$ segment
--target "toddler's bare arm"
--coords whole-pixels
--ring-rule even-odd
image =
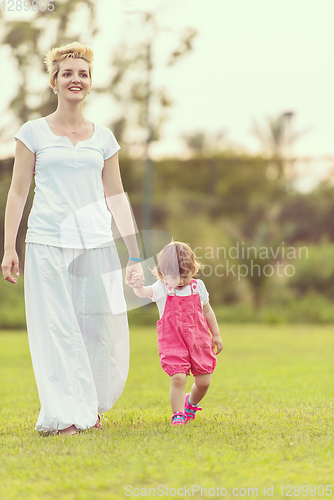
[[[143,298],[152,298],[153,294],[153,290],[152,286],[143,286],[139,287],[133,288],[134,291],[137,296]],[[142,281],[142,277],[137,273],[133,271],[131,275],[131,279],[132,283],[136,283],[137,282]]]
[[[207,320],[209,328],[212,334],[212,342],[213,348],[217,347],[217,352],[215,353],[219,354],[222,351],[223,347],[223,343],[220,334],[219,328],[215,314],[208,301],[203,307],[203,313],[205,316]]]

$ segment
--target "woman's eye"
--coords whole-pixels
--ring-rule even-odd
[[[83,73],[79,76],[84,77],[88,77],[88,75],[84,73]],[[64,77],[70,76],[72,74],[68,73],[63,74]]]

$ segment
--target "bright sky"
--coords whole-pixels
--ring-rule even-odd
[[[105,71],[111,53],[119,42],[126,40],[130,44],[137,43],[149,36],[139,24],[139,15],[125,14],[125,11],[156,11],[160,25],[171,30],[163,32],[155,38],[153,84],[158,87],[165,87],[175,104],[169,111],[169,120],[164,126],[162,140],[152,148],[153,156],[182,154],[183,144],[179,135],[201,129],[213,134],[225,129],[228,141],[252,152],[260,151],[260,144],[250,131],[253,119],[263,122],[266,116],[275,116],[286,111],[293,111],[295,115],[293,125],[296,130],[310,129],[296,144],[293,151],[298,155],[315,157],[334,156],[333,127],[333,116],[334,61],[333,57],[334,35],[332,24],[334,16],[334,2],[330,0],[230,0],[134,0],[99,0],[98,7],[101,33],[91,44],[95,52],[94,79],[101,83],[110,75]],[[177,47],[180,34],[188,27],[195,27],[199,33],[195,40],[194,51],[171,68],[166,67],[167,55]],[[87,103],[87,115],[103,124],[112,120],[112,108],[91,95],[91,104]],[[305,174],[304,189],[313,183],[313,177],[331,166],[330,161],[319,160],[309,164],[308,171],[302,164]],[[2,101],[11,93],[12,80],[0,78]],[[10,19],[10,13],[6,12],[6,19]]]

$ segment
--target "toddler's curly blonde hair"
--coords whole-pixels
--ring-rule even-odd
[[[163,275],[181,275],[191,273],[192,277],[196,275],[200,269],[205,265],[197,261],[195,255],[192,250],[187,244],[180,242],[171,242],[162,249],[157,258],[158,264],[152,271],[152,272],[157,279],[163,279]]]

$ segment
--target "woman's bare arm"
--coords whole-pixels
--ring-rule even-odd
[[[128,249],[129,256],[139,258],[140,254],[137,242],[135,225],[129,201],[124,191],[120,171],[117,152],[113,156],[105,161],[102,176],[102,180],[108,206],[112,214],[118,229]],[[126,272],[125,282],[132,286],[131,275],[132,271],[138,272],[143,280],[143,273],[142,268],[139,262],[128,261]]]
[[[35,162],[35,155],[19,140],[17,139],[14,165],[12,179],[8,194],[5,215],[4,257],[1,265],[4,279],[11,283],[17,283],[16,278],[11,275],[12,266],[15,274],[18,275],[19,269],[19,263],[16,251],[16,240],[19,227],[29,191],[34,170]]]

